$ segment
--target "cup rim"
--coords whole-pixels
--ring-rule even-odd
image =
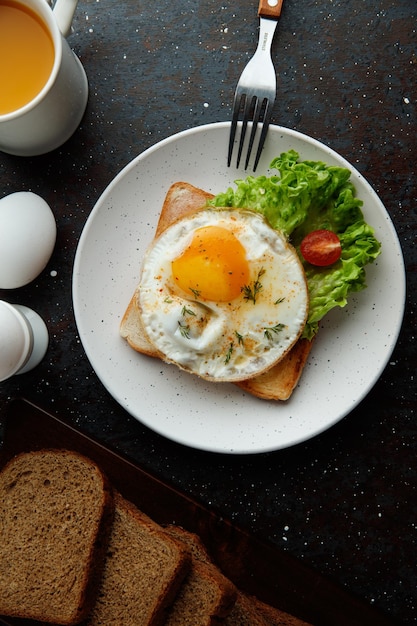
[[[51,88],[55,81],[61,64],[62,56],[62,36],[55,19],[52,8],[49,4],[48,0],[13,0],[17,3],[28,7],[40,17],[47,28],[52,39],[54,50],[54,63],[48,79],[41,89],[32,100],[19,108],[4,114],[0,114],[0,121],[3,122],[17,118],[36,107],[40,101],[42,101]]]

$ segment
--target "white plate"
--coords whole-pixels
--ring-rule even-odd
[[[339,155],[319,142],[297,132],[281,127],[271,127],[256,174],[269,173],[268,165],[274,157],[291,148],[299,153],[302,160],[318,160],[350,168],[358,196],[364,201],[363,210],[367,221],[374,227],[376,236],[382,243],[382,255],[367,270],[367,289],[354,295],[346,308],[332,311],[325,319],[299,384],[289,401],[280,403],[254,398],[233,385],[208,383],[173,366],[135,352],[119,337],[119,323],[137,283],[143,254],[151,241],[165,194],[171,183],[183,180],[213,193],[226,190],[237,179],[247,175],[242,169],[227,168],[226,161],[229,123],[216,123],[187,130],[161,142],[142,153],[121,171],[100,197],[85,225],[76,254],[73,281],[74,310],[80,337],[87,355],[98,376],[109,392],[129,413],[155,431],[177,442],[200,449],[224,453],[257,453],[281,449],[309,439],[327,429],[344,417],[364,398],[380,376],[390,357],[398,337],[403,317],[405,296],[405,274],[401,248],[390,218],[378,197],[362,176]]]

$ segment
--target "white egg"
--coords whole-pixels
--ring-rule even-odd
[[[52,212],[48,204],[39,196],[31,192],[17,192],[0,199],[0,288],[7,289],[13,289],[21,287],[34,280],[43,270],[51,257],[56,241],[56,223]]]
[[[150,247],[144,261],[139,288],[138,302],[143,323],[149,339],[166,360],[208,380],[219,381],[238,381],[252,377],[268,369],[280,360],[296,342],[304,327],[308,311],[308,292],[304,271],[296,252],[282,234],[272,229],[260,215],[253,212],[230,209],[206,209],[172,224]]]

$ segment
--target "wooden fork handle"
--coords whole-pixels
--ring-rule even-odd
[[[258,17],[264,17],[277,20],[280,17],[283,3],[283,0],[260,0],[258,10]]]

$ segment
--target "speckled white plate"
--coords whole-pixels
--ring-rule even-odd
[[[269,173],[268,165],[274,157],[291,148],[299,153],[301,159],[320,160],[350,168],[358,196],[364,201],[363,212],[382,243],[382,255],[367,271],[367,289],[353,296],[346,308],[332,311],[325,319],[299,384],[289,401],[280,403],[256,399],[233,385],[208,383],[173,366],[134,352],[119,335],[119,323],[137,283],[143,254],[152,239],[164,197],[169,186],[176,181],[184,180],[213,193],[223,191],[246,172],[225,166],[230,123],[216,123],[182,132],[157,144],[140,155],[121,171],[104,192],[91,213],[81,236],[75,260],[73,286],[74,309],[80,337],[87,355],[98,376],[109,392],[129,413],[155,431],[177,442],[200,449],[224,453],[257,453],[281,449],[306,440],[329,428],[349,413],[371,389],[387,364],[396,343],[403,318],[405,295],[405,278],[403,258],[398,238],[390,218],[378,197],[363,177],[339,155],[319,142],[297,132],[281,127],[271,127],[256,174]]]

